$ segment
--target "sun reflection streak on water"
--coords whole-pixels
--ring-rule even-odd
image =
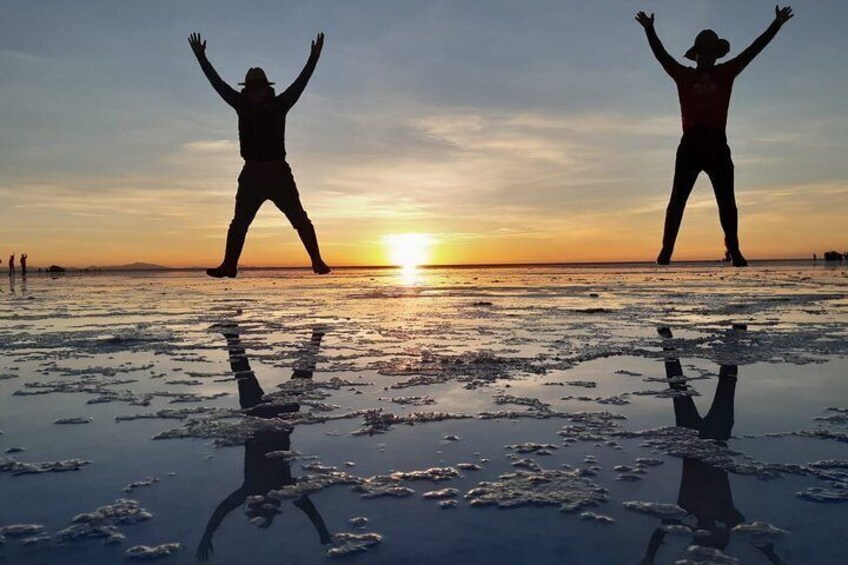
[[[422,282],[421,269],[415,265],[403,265],[398,270],[398,275],[399,283],[405,286],[414,286],[419,284]]]

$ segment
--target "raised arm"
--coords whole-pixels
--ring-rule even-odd
[[[314,71],[322,50],[324,42],[324,34],[320,32],[312,42],[310,55],[303,69],[293,83],[283,92],[276,98],[290,108],[296,103],[306,86]]]
[[[655,30],[654,23],[654,16],[653,12],[649,17],[645,12],[640,11],[636,17],[636,21],[644,28],[651,50],[666,72],[673,77],[685,67],[678,62],[666,51]]]
[[[202,40],[199,33],[191,33],[188,39],[190,45],[204,73],[211,84],[218,94],[231,106],[235,107],[238,96],[238,92],[224,82],[209,61],[205,53],[206,45],[206,41]]]
[[[737,67],[737,72],[743,70],[771,41],[783,25],[794,16],[791,7],[780,8],[775,5],[775,19],[763,33],[748,47],[736,57],[727,63],[727,65],[732,65]]]

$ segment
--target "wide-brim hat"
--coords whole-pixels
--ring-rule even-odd
[[[247,85],[257,84],[264,85],[274,85],[274,82],[269,82],[263,69],[258,67],[252,67],[246,73],[244,82],[237,83],[242,86]]]
[[[730,45],[728,41],[719,37],[712,29],[706,29],[697,34],[694,44],[685,54],[685,58],[695,61],[698,54],[710,54],[718,58],[724,57],[730,51]]]

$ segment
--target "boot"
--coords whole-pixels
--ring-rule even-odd
[[[731,258],[733,267],[744,267],[748,266],[747,260],[745,258],[742,254],[739,248],[739,242],[737,237],[726,237],[725,239],[726,249]]]
[[[207,275],[217,278],[235,278],[237,275],[237,264],[244,244],[246,233],[245,231],[241,231],[231,225],[228,230],[224,259],[220,266],[206,270]]]
[[[313,272],[317,274],[327,274],[331,272],[331,268],[325,263],[321,257],[316,233],[312,224],[310,223],[297,230],[300,238],[311,259]]]

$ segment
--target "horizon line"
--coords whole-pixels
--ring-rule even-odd
[[[417,269],[466,268],[503,268],[526,267],[588,266],[637,265],[656,265],[653,260],[626,260],[624,261],[577,261],[494,263],[451,263],[416,265]],[[179,266],[173,267],[150,263],[139,262],[145,265],[134,268],[132,263],[121,265],[107,265],[101,266],[93,265],[86,267],[63,267],[67,270],[78,272],[118,271],[131,272],[188,271],[203,271],[208,267],[196,266]],[[402,265],[345,265],[333,266],[333,270],[353,270],[357,269],[378,270],[403,269]],[[239,266],[239,271],[288,270],[311,270],[310,266],[248,266]],[[757,263],[816,262],[829,263],[822,258],[815,261],[808,257],[798,258],[749,259],[749,263]],[[722,264],[726,262],[719,259],[694,259],[674,261],[671,266],[682,264]],[[29,270],[40,268],[45,269],[49,267],[38,267],[32,266]]]

